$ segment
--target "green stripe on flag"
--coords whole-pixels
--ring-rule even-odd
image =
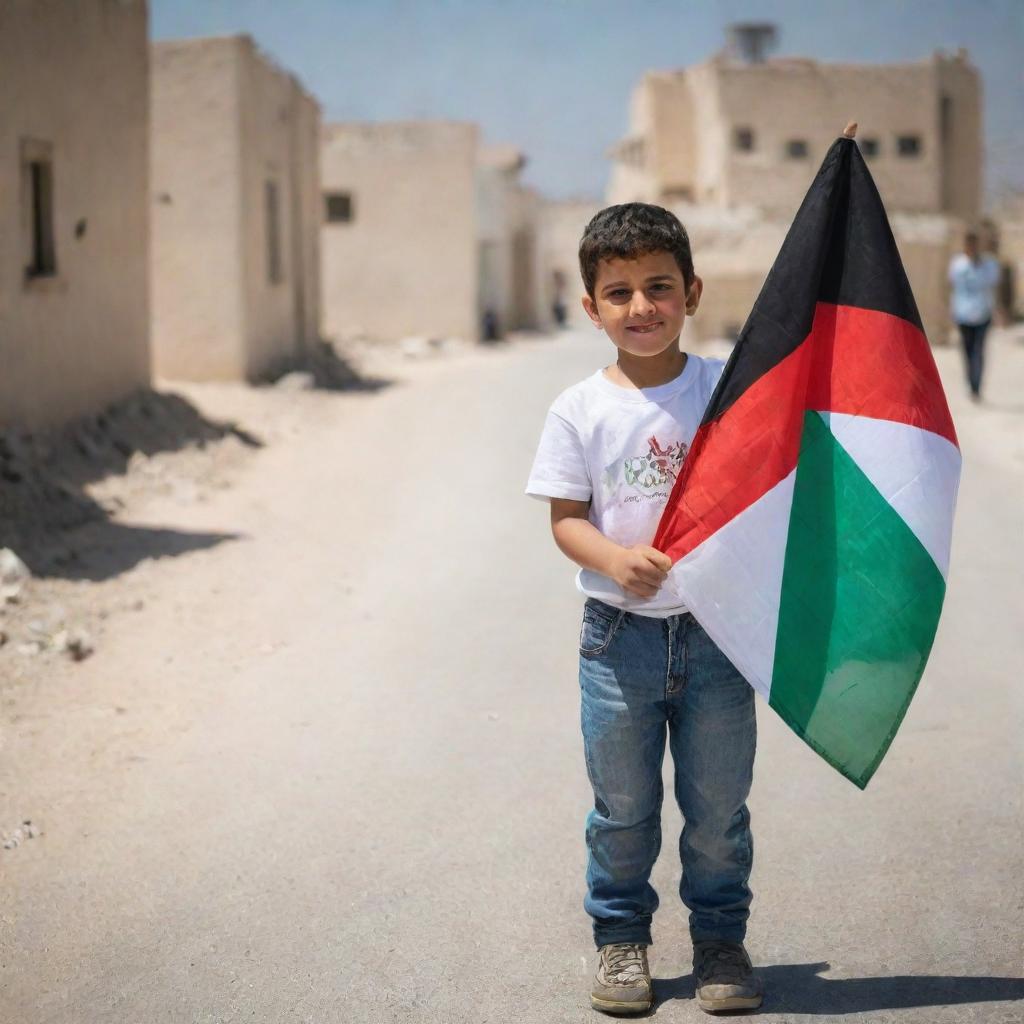
[[[808,744],[859,787],[865,786],[884,755],[902,719],[922,673],[934,638],[945,589],[944,578],[919,540],[833,436],[821,414],[809,411],[805,415],[789,525],[769,703]]]

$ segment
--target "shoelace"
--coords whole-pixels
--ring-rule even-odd
[[[606,976],[612,981],[632,981],[638,976],[642,976],[644,972],[642,955],[643,947],[639,945],[627,945],[621,944],[614,947],[606,953]]]
[[[702,982],[710,977],[717,976],[724,974],[740,979],[744,977],[748,970],[747,962],[741,949],[732,946],[715,944],[703,948],[700,975]]]

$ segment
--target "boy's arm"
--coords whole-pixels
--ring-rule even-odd
[[[672,561],[666,555],[647,545],[637,545],[627,548],[617,544],[602,534],[588,519],[590,502],[556,498],[551,498],[551,528],[556,544],[563,553],[581,567],[595,571],[609,577],[634,596],[645,598],[655,596],[666,577]]]

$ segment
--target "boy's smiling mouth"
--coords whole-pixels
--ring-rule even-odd
[[[657,321],[649,324],[629,326],[625,329],[632,332],[644,334],[652,332],[664,324],[662,321]]]

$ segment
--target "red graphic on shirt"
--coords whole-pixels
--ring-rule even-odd
[[[649,450],[646,455],[629,458],[624,461],[624,473],[627,483],[643,490],[657,487],[670,486],[675,480],[689,447],[683,442],[669,443],[664,449],[653,434],[648,440]]]

